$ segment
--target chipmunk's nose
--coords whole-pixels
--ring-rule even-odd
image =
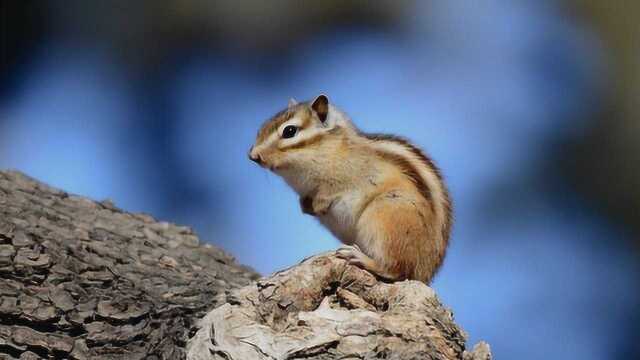
[[[253,153],[253,147],[251,147],[248,154],[249,159],[255,162],[260,165],[262,165],[262,158],[258,155]]]

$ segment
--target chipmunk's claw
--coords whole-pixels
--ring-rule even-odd
[[[345,245],[336,250],[336,256],[342,259],[347,260],[348,264],[353,265],[360,267],[363,267],[368,257],[362,251],[358,246],[354,244],[355,245]]]

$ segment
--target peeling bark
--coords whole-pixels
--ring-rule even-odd
[[[473,352],[465,352],[466,334],[454,323],[452,313],[441,305],[433,290],[424,284],[416,281],[385,283],[378,280],[370,273],[350,265],[332,253],[328,253],[307,259],[298,265],[231,292],[227,303],[211,311],[200,323],[200,329],[188,344],[187,360],[294,359],[447,359],[490,360],[488,345],[480,343]]]
[[[50,358],[73,359],[234,359],[443,359],[488,360],[491,356],[487,345],[481,342],[470,352],[464,352],[466,335],[453,321],[451,313],[440,304],[432,289],[421,283],[410,281],[388,284],[330,254],[313,257],[296,266],[262,279],[250,268],[237,264],[231,256],[211,245],[203,245],[189,228],[158,221],[147,215],[126,213],[107,201],[97,202],[56,190],[16,172],[0,172],[0,359],[31,359]]]

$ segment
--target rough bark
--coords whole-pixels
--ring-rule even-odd
[[[126,213],[107,202],[98,203],[51,188],[15,172],[0,172],[0,358],[110,358],[129,359],[152,358],[183,359],[185,343],[197,320],[222,301],[227,290],[248,284],[258,275],[248,268],[236,264],[231,256],[211,245],[199,245],[198,239],[189,228],[158,221],[147,215]]]
[[[258,275],[249,268],[235,263],[233,258],[214,246],[201,244],[190,229],[155,220],[148,215],[125,213],[109,202],[96,202],[51,188],[16,172],[0,172],[0,358],[141,359],[301,359],[447,359],[490,360],[488,345],[481,343],[471,352],[464,352],[465,334],[454,322],[450,311],[442,306],[430,288],[418,282],[385,283],[329,254],[313,257],[296,266],[257,281]]]
[[[350,265],[330,252],[307,259],[296,266],[232,292],[228,303],[213,310],[201,321],[199,330],[189,342],[187,360],[287,359],[397,359],[401,360],[420,359],[447,359],[490,360],[489,346],[481,342],[473,352],[464,352],[466,339],[464,332],[454,323],[452,313],[441,305],[433,290],[423,283],[412,281],[389,283],[380,282],[372,274]]]

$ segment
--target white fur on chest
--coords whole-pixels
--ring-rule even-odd
[[[342,242],[346,244],[352,244],[355,242],[356,234],[356,224],[357,220],[354,216],[363,198],[363,195],[361,191],[349,191],[351,192],[342,193],[332,204],[327,214],[319,217],[320,222],[324,225]]]

